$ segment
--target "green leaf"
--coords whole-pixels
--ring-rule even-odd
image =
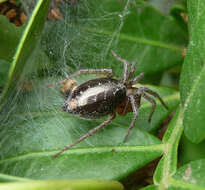
[[[190,36],[192,35],[194,29],[195,31],[196,27],[196,24],[197,26],[200,19],[200,17],[204,17],[204,8],[203,10],[204,5],[204,1],[202,0],[198,0],[197,2],[193,0],[187,0],[188,17],[188,25]]]
[[[147,186],[139,190],[158,190],[157,186],[153,185],[148,185],[150,186]]]
[[[205,120],[205,104],[203,104],[205,97],[205,69],[204,65],[205,53],[205,45],[202,40],[205,35],[205,1],[202,0],[196,1],[189,0],[188,3],[189,13],[190,11],[189,20],[190,24],[189,26],[191,33],[191,37],[187,52],[187,56],[183,65],[180,82],[180,87],[181,99],[184,111],[184,117],[183,124],[185,127],[185,134],[189,140],[195,143],[201,142],[205,137],[205,124],[204,126]]]
[[[27,181],[30,180],[25,178],[13,176],[9,175],[3,174],[0,173],[0,180],[1,184],[3,182],[16,182],[23,181]]]
[[[167,184],[169,188],[167,189],[177,189],[182,190],[180,189],[187,190],[204,190],[205,188],[205,178],[204,174],[205,168],[205,159],[203,159],[199,160],[193,161],[189,163],[178,169],[178,170],[174,176],[171,177],[173,178],[168,179]]]
[[[157,100],[157,107],[151,123],[147,122],[152,104],[143,100],[140,108],[139,117],[127,141],[122,142],[134,113],[130,113],[123,117],[118,116],[107,126],[102,130],[61,155],[55,160],[52,156],[66,146],[101,123],[107,118],[91,121],[85,120],[63,112],[61,108],[65,101],[60,93],[59,87],[47,89],[43,87],[59,79],[58,75],[69,74],[80,67],[93,68],[113,68],[117,77],[121,76],[123,69],[123,64],[116,61],[110,53],[113,48],[122,58],[138,61],[136,73],[143,72],[152,74],[166,69],[181,62],[183,58],[181,54],[187,41],[183,32],[170,17],[162,14],[146,2],[126,1],[119,2],[107,0],[101,2],[88,0],[74,3],[59,2],[60,10],[64,15],[64,19],[53,22],[47,21],[44,33],[41,43],[34,42],[35,37],[39,37],[48,6],[48,1],[38,1],[17,51],[3,95],[3,99],[7,104],[0,115],[0,147],[1,151],[0,172],[5,174],[31,179],[110,179],[120,179],[164,154],[156,173],[156,185],[168,177],[176,171],[176,152],[182,129],[180,123],[181,119],[175,119],[169,128],[162,143],[158,138],[147,132],[156,133],[160,124],[179,104],[179,92],[168,88],[149,86],[154,91],[158,92],[169,108],[168,112]],[[7,96],[21,79],[23,84],[16,92],[16,96],[12,99]],[[53,180],[51,188],[58,188]],[[155,185],[148,188],[156,189]],[[28,80],[23,77],[29,75]],[[37,59],[32,59],[34,54]],[[46,76],[52,76],[50,80]],[[21,188],[24,185],[19,183]],[[39,32],[37,36],[33,34]]]
[[[0,163],[1,171],[8,174],[37,179],[88,179],[119,179],[125,176],[160,156],[162,152],[162,146],[158,145],[148,146],[120,146],[108,145],[105,147],[100,146],[96,146],[93,148],[76,148],[71,150],[55,160],[52,156],[58,152],[54,151],[45,151],[41,153],[36,152],[9,158],[7,159],[2,159]]]
[[[176,2],[168,0],[157,0],[159,1],[152,0],[147,1],[152,4],[155,8],[164,14],[169,15],[170,10],[172,7]]]
[[[136,127],[132,130],[127,142],[123,144],[123,140],[128,128],[132,114],[125,117],[118,117],[108,126],[77,146],[67,152],[56,159],[52,158],[56,151],[62,149],[65,145],[69,144],[103,121],[103,119],[95,121],[87,121],[61,111],[61,107],[64,101],[58,89],[54,88],[47,89],[42,87],[49,83],[46,81],[41,81],[34,81],[34,86],[32,90],[25,93],[20,96],[8,121],[4,119],[1,126],[6,126],[1,130],[0,139],[2,139],[1,148],[1,152],[2,158],[0,162],[0,169],[2,173],[39,179],[46,178],[90,178],[113,179],[118,179],[141,167],[152,160],[158,157],[162,154],[163,147],[157,138],[145,132],[144,129],[149,129],[150,125],[147,121],[149,113],[151,109],[151,104],[143,101],[140,112],[140,120],[141,125],[136,124]],[[152,87],[152,89],[158,91],[164,100],[172,110],[177,106],[179,97],[177,92],[166,88],[157,88]],[[157,109],[154,114],[153,121],[155,128],[163,119],[169,112],[165,109],[157,101]],[[1,117],[7,118],[7,113]],[[92,167],[90,164],[92,161]],[[51,165],[56,167],[50,167]]]
[[[183,30],[188,40],[188,25],[187,23],[183,18],[181,14],[187,14],[187,12],[184,6],[180,5],[175,5],[170,11],[170,13],[173,17],[177,23],[179,27],[181,27]]]
[[[37,37],[39,36],[43,26],[45,17],[47,14],[48,9],[50,1],[45,1],[41,0],[40,2],[39,0],[28,23],[22,36],[14,57],[13,60],[12,64],[10,68],[8,79],[4,88],[0,102],[1,105],[8,94],[9,95],[14,89],[22,74],[22,71],[26,64],[34,48],[37,41]]]
[[[197,160],[205,157],[205,148],[204,150],[205,144],[205,140],[198,144],[193,143],[188,140],[185,136],[184,134],[181,139],[181,147],[184,147],[180,149],[179,166],[180,164],[180,166],[185,164],[193,160]]]
[[[27,182],[9,183],[5,183],[0,185],[0,190],[66,190],[106,190],[122,190],[124,189],[122,185],[119,182],[115,181],[92,180],[72,180],[74,181],[68,180],[64,180],[56,181],[58,180],[54,180],[52,181],[31,181]]]
[[[166,182],[167,178],[172,175],[176,172],[177,162],[177,154],[178,146],[181,135],[183,131],[182,118],[183,120],[183,110],[178,108],[177,112],[176,112],[174,117],[169,125],[168,129],[165,134],[163,138],[163,141],[165,148],[164,154],[158,165],[154,175],[154,183],[160,187],[164,187]]]
[[[0,59],[3,59],[9,62],[11,62],[15,52],[16,48],[18,44],[23,31],[25,27],[24,26],[18,27],[17,28],[14,24],[9,22],[9,21],[5,16],[1,15],[0,16],[0,21],[1,19],[0,26]]]
[[[3,87],[7,78],[8,70],[9,72],[10,63],[2,59],[0,59],[0,69],[1,67],[0,72],[0,87]]]
[[[113,0],[105,0],[101,2],[100,7],[98,1],[83,1],[77,5],[63,6],[62,10],[67,13],[63,21],[59,21],[56,23],[48,23],[44,39],[45,49],[52,62],[54,60],[62,65],[66,63],[72,68],[85,67],[93,68],[94,67],[101,68],[112,67],[117,75],[117,76],[121,76],[123,66],[114,59],[110,52],[112,50],[116,51],[120,56],[128,60],[137,62],[136,73],[150,73],[162,71],[175,65],[182,61],[182,53],[187,41],[184,36],[183,32],[170,17],[163,15],[149,4],[143,2],[138,4],[134,0],[128,1],[117,2]],[[68,74],[72,71],[71,70],[67,70]]]

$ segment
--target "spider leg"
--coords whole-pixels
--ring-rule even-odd
[[[162,99],[159,95],[159,94],[146,87],[140,87],[143,88],[143,91],[148,93],[157,98],[166,109],[168,110],[168,108],[164,101]]]
[[[129,74],[130,75],[128,71],[128,67],[129,63],[127,60],[120,58],[113,50],[112,52],[113,56],[119,61],[123,63],[124,63],[123,79],[123,83],[127,83],[129,78]]]
[[[130,79],[135,72],[136,68],[136,62],[134,61],[132,62],[131,63],[131,69],[129,75],[129,77]]]
[[[144,77],[144,73],[142,73],[140,74],[134,78],[131,82],[132,85],[134,85]]]
[[[152,116],[154,112],[156,107],[156,103],[154,99],[144,93],[142,95],[147,101],[151,102],[152,106],[152,107],[149,117],[148,122],[151,122]]]
[[[77,76],[77,75],[86,74],[98,73],[107,74],[107,77],[112,77],[113,75],[114,74],[112,69],[108,69],[102,68],[104,69],[82,69],[77,71],[71,75],[66,78],[69,79],[70,79]]]
[[[127,112],[128,106],[130,101],[128,100],[130,99],[127,99],[124,109],[122,115],[125,115]]]
[[[109,118],[93,129],[92,129],[86,134],[81,137],[74,142],[72,144],[68,145],[59,152],[53,156],[56,158],[65,151],[71,148],[75,145],[79,143],[84,140],[90,136],[91,136],[104,127],[110,123],[115,117],[115,113],[113,113]]]
[[[125,142],[127,139],[132,128],[133,128],[137,118],[138,118],[138,109],[137,105],[135,101],[134,95],[131,95],[129,96],[133,111],[134,117],[128,129],[127,133],[124,138],[123,142]]]
[[[100,73],[107,74],[107,77],[111,78],[113,75],[114,74],[112,69],[82,69],[78,71],[76,71],[76,72],[72,74],[67,76],[66,79],[60,81],[56,83],[45,86],[45,88],[55,87],[56,86],[61,85],[61,84],[66,82],[66,81],[71,79],[77,76],[78,75],[85,74]]]

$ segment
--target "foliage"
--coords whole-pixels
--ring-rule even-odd
[[[108,0],[101,1],[93,0],[80,1],[76,0],[59,2],[53,0],[51,8],[48,1],[39,0],[34,4],[27,1],[21,1],[29,20],[22,26],[17,28],[0,14],[0,87],[1,91],[0,108],[0,145],[1,149],[0,160],[0,189],[66,189],[123,189],[122,182],[127,189],[182,189],[205,189],[204,177],[205,165],[203,146],[205,135],[204,130],[205,114],[205,107],[203,103],[205,96],[204,82],[205,78],[204,66],[205,46],[203,38],[205,34],[205,2],[201,0],[180,0],[176,2],[164,1],[158,1],[128,0],[124,1]],[[113,58],[111,50],[127,60],[137,62],[136,75],[145,72],[145,79],[139,85],[144,85],[158,92],[169,108],[168,112],[157,100],[157,106],[151,124],[147,121],[151,108],[151,104],[143,100],[139,112],[139,117],[126,143],[122,142],[132,118],[132,113],[123,116],[118,116],[104,129],[55,159],[52,156],[66,145],[72,142],[102,122],[105,118],[92,121],[82,119],[61,111],[61,107],[65,101],[60,92],[60,87],[44,88],[49,84],[55,83],[80,68],[112,68],[117,78],[122,75],[123,65]],[[147,176],[139,183],[127,184],[125,179],[134,172],[142,170],[146,173],[146,165],[151,162],[156,165],[153,175],[153,183],[145,183]],[[95,76],[81,76],[76,78],[79,84]],[[46,16],[54,12],[59,16],[52,18]],[[167,119],[171,120],[167,127]],[[165,134],[161,132],[167,128]],[[135,178],[139,177],[136,172]],[[188,14],[188,24],[186,19]],[[158,158],[159,162],[154,162]],[[121,182],[111,180],[121,180]]]

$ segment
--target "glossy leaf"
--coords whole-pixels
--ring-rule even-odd
[[[189,17],[191,36],[190,42],[188,47],[187,54],[185,61],[183,65],[180,83],[181,100],[184,108],[184,118],[183,123],[185,127],[185,134],[189,140],[195,143],[201,142],[205,137],[205,124],[204,126],[205,120],[205,104],[203,104],[205,97],[205,69],[204,65],[205,53],[205,45],[202,39],[205,35],[205,2],[202,0],[197,1],[188,1],[188,6],[190,14]]]

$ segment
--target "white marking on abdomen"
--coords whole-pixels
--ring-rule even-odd
[[[94,96],[96,97],[94,98],[97,98],[97,94],[102,93],[106,93],[108,91],[110,87],[108,86],[109,87],[102,85],[104,86],[98,86],[90,88],[88,88],[85,92],[84,91],[82,96],[79,96],[77,103],[78,101],[78,106],[82,106],[86,105],[89,97]],[[96,102],[96,99],[95,100]]]

